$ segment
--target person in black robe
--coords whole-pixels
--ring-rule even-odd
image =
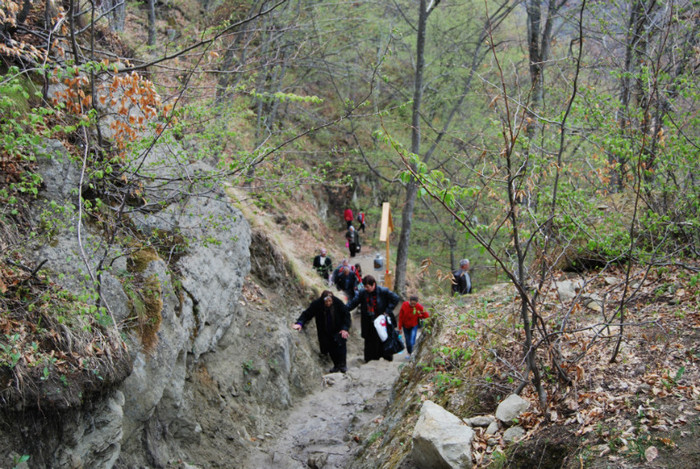
[[[341,300],[333,295],[332,291],[324,290],[319,298],[313,301],[306,310],[302,312],[292,328],[300,332],[306,323],[315,318],[318,338],[321,354],[330,354],[334,367],[328,371],[332,373],[339,372],[345,373],[347,369],[346,360],[347,350],[346,343],[351,325],[351,321],[349,312]]]

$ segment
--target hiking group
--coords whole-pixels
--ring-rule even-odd
[[[398,321],[393,311],[401,301],[400,297],[388,288],[378,285],[374,275],[363,275],[360,263],[353,265],[346,258],[334,269],[326,248],[321,248],[318,255],[313,258],[313,267],[328,286],[333,285],[347,297],[345,303],[327,289],[303,311],[292,327],[299,332],[314,318],[321,354],[328,354],[333,363],[330,373],[347,371],[347,342],[352,321],[349,312],[359,307],[361,336],[364,340],[364,361],[384,359],[392,362],[394,353],[399,353],[404,347],[399,331],[403,331],[406,343],[407,359],[411,358],[416,342],[417,332],[423,320],[430,316],[414,294],[401,304]],[[345,242],[352,258],[361,250],[359,231],[365,232],[365,215],[362,211],[357,215],[358,229],[353,226],[353,211],[349,208],[343,211],[347,229]],[[470,261],[462,258],[459,270],[453,271],[452,293],[461,295],[471,293],[472,287],[469,271]]]

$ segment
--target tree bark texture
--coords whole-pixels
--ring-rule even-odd
[[[420,154],[421,135],[420,126],[420,114],[423,91],[424,51],[427,19],[429,14],[425,0],[419,0],[419,17],[417,34],[416,67],[414,78],[414,86],[412,116],[412,131],[411,152],[416,155]],[[418,184],[412,177],[406,187],[406,194],[404,206],[402,211],[401,228],[397,252],[394,290],[401,295],[405,296],[406,270],[413,216],[418,189]]]

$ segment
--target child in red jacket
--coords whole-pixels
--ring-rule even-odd
[[[429,317],[429,315],[418,301],[418,297],[415,295],[409,296],[409,301],[405,301],[402,305],[400,309],[398,321],[398,328],[403,330],[409,359],[415,344],[419,320],[424,319]]]

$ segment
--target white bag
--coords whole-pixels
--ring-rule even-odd
[[[386,341],[388,337],[386,326],[387,316],[381,313],[374,321],[374,326],[377,332],[379,337],[382,342]]]

